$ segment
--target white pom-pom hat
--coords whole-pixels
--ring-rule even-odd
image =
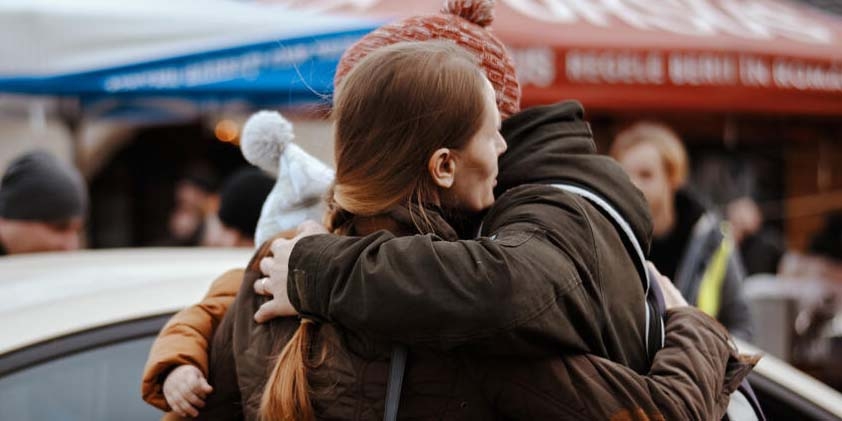
[[[255,233],[255,243],[258,247],[281,232],[296,228],[300,223],[308,219],[321,221],[325,208],[324,197],[334,178],[334,171],[327,165],[311,155],[292,142],[294,136],[292,124],[279,113],[272,111],[260,111],[251,116],[244,126],[241,139],[241,150],[247,161],[260,168],[277,176],[276,183],[264,203]]]
[[[256,166],[275,175],[278,173],[279,159],[286,146],[294,140],[293,125],[278,112],[262,110],[255,113],[248,119],[243,128],[240,145],[243,154],[246,160]]]

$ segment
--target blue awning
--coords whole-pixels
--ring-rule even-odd
[[[190,10],[197,2],[183,0],[187,5],[158,10],[158,16],[147,11],[168,3],[161,0],[146,1],[146,14],[126,10],[123,4],[98,0],[80,0],[81,6],[76,8],[57,1],[29,0],[19,2],[16,7],[0,6],[0,26],[0,52],[7,64],[0,64],[0,93],[79,97],[88,102],[103,98],[173,97],[193,99],[234,100],[240,99],[263,104],[294,104],[325,100],[331,94],[334,71],[344,49],[381,23],[353,18],[319,15],[264,5],[219,1],[203,1],[205,11]],[[91,26],[99,22],[108,31]],[[11,61],[16,57],[22,57],[22,63]],[[19,42],[22,38],[30,40],[24,44]]]

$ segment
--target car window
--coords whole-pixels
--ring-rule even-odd
[[[57,358],[10,374],[0,379],[0,404],[3,419],[16,420],[80,420],[148,420],[161,418],[162,413],[143,401],[140,394],[140,378],[154,335],[141,338],[103,345],[92,349]]]
[[[801,396],[798,391],[793,391],[754,372],[749,377],[753,389],[767,419],[772,420],[834,421],[841,418],[828,412]]]

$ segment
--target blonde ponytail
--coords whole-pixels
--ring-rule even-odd
[[[259,412],[259,419],[266,421],[315,421],[315,416],[310,397],[310,389],[308,378],[309,360],[313,333],[316,327],[314,322],[303,318],[298,328],[290,340],[285,346],[279,356],[265,386],[261,400]]]

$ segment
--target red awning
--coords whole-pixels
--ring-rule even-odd
[[[801,4],[778,0],[498,0],[492,29],[512,50],[523,86],[523,105],[547,103],[570,98],[578,99],[591,109],[620,110],[669,110],[820,114],[842,115],[842,18]],[[380,17],[397,17],[438,11],[443,2],[438,0],[310,0],[306,1],[279,1],[296,7]]]

